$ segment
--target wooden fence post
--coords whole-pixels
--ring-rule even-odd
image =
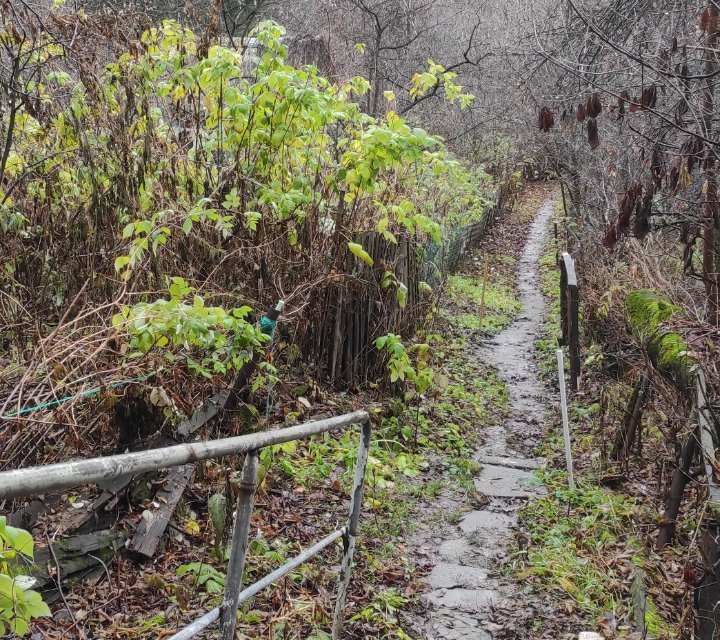
[[[565,251],[562,255],[560,266],[561,276],[560,286],[561,306],[562,344],[569,346],[570,368],[570,385],[573,392],[578,390],[581,371],[579,314],[579,297],[574,259]]]

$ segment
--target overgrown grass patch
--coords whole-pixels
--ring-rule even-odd
[[[546,300],[546,314],[543,324],[542,336],[536,340],[536,351],[538,356],[541,375],[546,379],[556,378],[557,374],[556,353],[560,331],[560,295],[559,270],[557,264],[558,247],[555,240],[551,239],[546,245],[539,262],[540,288]],[[562,206],[559,202],[555,210],[556,217],[561,214]]]
[[[521,520],[530,537],[526,567],[520,571],[520,578],[535,578],[545,587],[561,591],[572,599],[580,610],[592,617],[615,611],[621,606],[624,596],[622,586],[629,565],[625,552],[627,548],[641,550],[640,540],[628,535],[636,505],[633,499],[605,489],[587,480],[580,482],[575,490],[568,489],[566,473],[558,471],[542,473],[541,478],[548,490],[548,496],[531,502],[521,511]]]
[[[491,276],[483,289],[482,276],[455,275],[448,278],[447,293],[449,300],[460,307],[462,311],[446,314],[452,324],[461,329],[479,331],[489,334],[494,334],[498,333],[510,324],[521,308],[521,304],[515,296],[513,289],[507,283],[494,281]]]

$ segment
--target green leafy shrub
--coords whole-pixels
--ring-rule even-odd
[[[391,333],[376,339],[375,345],[378,350],[387,352],[388,357],[387,368],[391,382],[406,382],[411,388],[411,397],[421,396],[432,386],[435,374],[433,370],[429,365],[429,358],[430,348],[428,344],[415,344],[411,347],[411,351],[415,356],[414,364],[400,336]]]
[[[268,337],[246,319],[252,308],[245,306],[227,311],[221,307],[208,307],[201,297],[195,295],[191,304],[182,301],[192,290],[182,278],[173,278],[169,292],[171,298],[124,307],[122,311],[113,318],[113,326],[127,330],[130,339],[131,357],[143,356],[153,350],[161,351],[168,360],[176,360],[179,353],[192,370],[206,377],[239,369],[252,358],[253,350],[258,348],[267,341]]]
[[[443,228],[482,218],[494,187],[484,170],[472,170],[452,156],[439,139],[405,122],[396,112],[377,119],[364,114],[355,101],[367,92],[369,83],[360,77],[335,85],[311,66],[299,68],[289,64],[281,26],[269,21],[259,25],[254,34],[263,49],[256,67],[250,75],[239,52],[218,45],[199,56],[196,35],[176,22],[166,21],[142,34],[139,42],[102,68],[91,69],[92,84],[67,73],[63,50],[43,31],[31,55],[28,45],[7,36],[8,55],[37,56],[36,79],[26,88],[27,102],[46,105],[42,122],[21,106],[13,122],[12,142],[6,172],[13,185],[13,193],[0,192],[0,225],[11,239],[52,237],[39,270],[21,268],[21,258],[11,257],[2,276],[27,309],[44,303],[27,292],[47,291],[58,308],[86,282],[100,276],[110,285],[153,291],[172,273],[203,280],[207,289],[245,288],[236,275],[281,252],[292,259],[274,260],[277,280],[292,286],[319,280],[319,269],[331,273],[341,252],[355,251],[361,260],[368,261],[359,247],[346,244],[353,232],[378,230],[392,243],[400,232],[418,233],[439,242]],[[472,100],[455,82],[455,74],[432,62],[412,82],[417,95],[441,85],[449,101],[465,104]],[[165,318],[180,312],[177,303],[150,305],[135,312]],[[73,258],[82,248],[96,255],[91,267]],[[90,294],[111,296],[120,291],[91,286]],[[136,337],[142,351],[157,336]],[[205,269],[223,257],[223,269]],[[212,372],[216,361],[199,366]]]
[[[9,526],[4,516],[0,516],[0,635],[11,633],[20,636],[25,636],[29,630],[29,625],[34,618],[50,616],[50,610],[38,592],[32,590],[35,579],[23,573],[23,563],[32,562],[34,547],[32,536],[25,530]]]

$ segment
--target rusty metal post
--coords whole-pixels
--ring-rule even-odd
[[[228,565],[224,598],[220,609],[221,629],[221,639],[226,640],[234,640],[240,591],[242,591],[242,581],[247,551],[251,517],[256,487],[259,456],[257,449],[247,453],[243,466],[239,488],[233,533],[231,554]]]
[[[371,426],[369,418],[362,426],[361,438],[358,449],[346,532],[343,538],[343,555],[340,572],[338,578],[337,598],[332,627],[332,640],[339,640],[342,634],[344,609],[351,575],[353,558],[358,530],[364,485],[364,479],[371,438]]]

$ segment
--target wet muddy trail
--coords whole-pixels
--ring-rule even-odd
[[[519,633],[511,621],[532,619],[527,598],[521,596],[522,587],[503,574],[519,510],[529,498],[543,491],[534,479],[533,473],[543,462],[530,456],[542,437],[543,420],[547,401],[547,390],[539,378],[534,359],[534,344],[540,333],[545,313],[545,303],[539,284],[539,262],[546,240],[548,226],[555,202],[549,198],[540,208],[528,229],[527,239],[517,266],[517,286],[522,309],[512,324],[494,338],[487,340],[477,339],[467,345],[475,357],[491,365],[508,388],[509,406],[506,419],[494,426],[479,425],[482,444],[475,453],[475,460],[481,464],[481,470],[475,480],[476,493],[472,500],[472,510],[467,512],[468,498],[453,497],[451,490],[443,493],[435,507],[447,512],[459,509],[467,511],[457,523],[439,527],[430,523],[421,524],[412,545],[418,558],[424,559],[432,568],[427,580],[427,592],[423,597],[425,610],[414,635],[433,640],[498,640],[504,638],[530,637],[531,633]]]

